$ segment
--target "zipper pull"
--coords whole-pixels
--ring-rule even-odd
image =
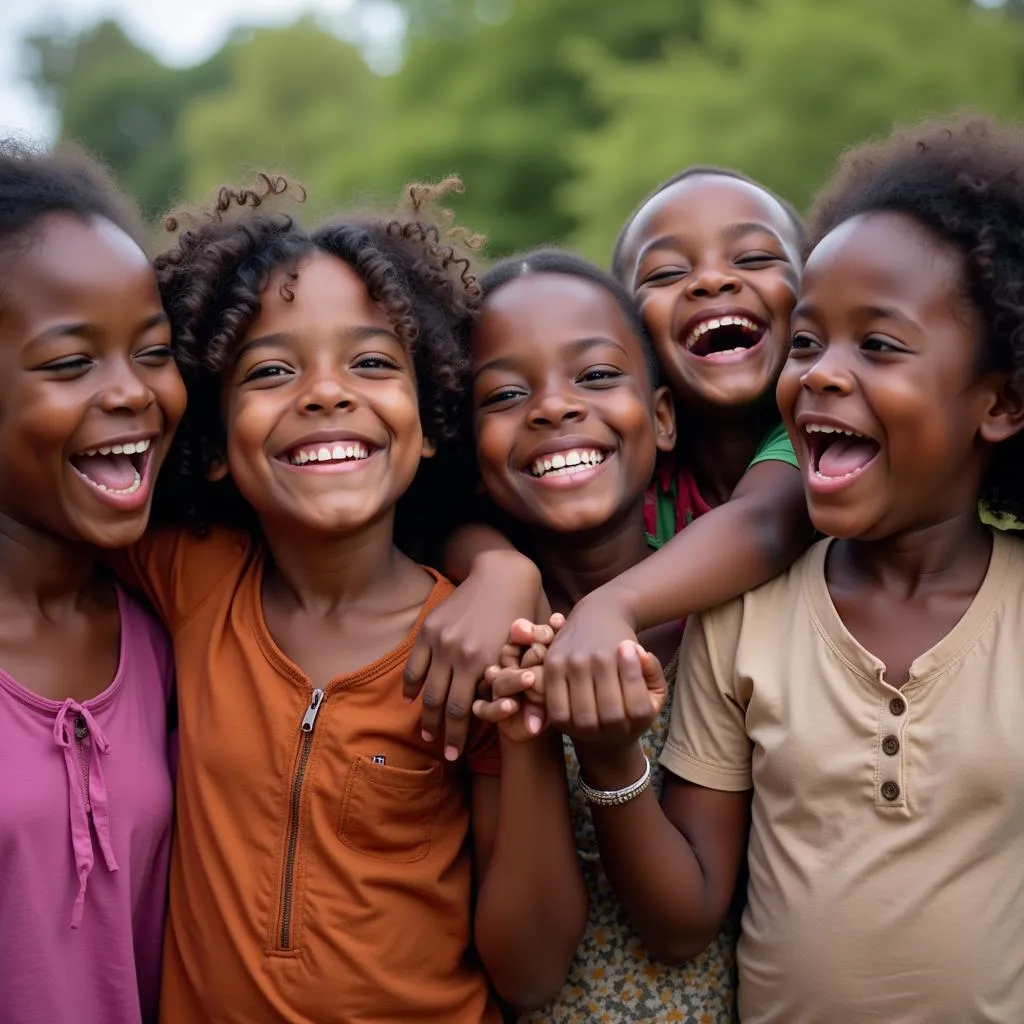
[[[320,688],[315,688],[312,693],[311,701],[309,706],[305,712],[301,724],[301,731],[308,733],[312,733],[318,713],[324,699],[324,690]]]
[[[75,720],[75,737],[77,741],[84,741],[89,735],[88,725],[83,715],[79,714]]]

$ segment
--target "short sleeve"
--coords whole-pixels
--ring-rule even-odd
[[[734,686],[736,653],[742,621],[742,600],[737,600],[703,615],[693,616],[688,621],[681,649],[668,737],[660,758],[662,765],[680,778],[709,789],[737,792],[751,789],[751,743],[746,733],[745,708],[737,697]]]
[[[225,577],[245,561],[250,552],[251,543],[245,535],[218,529],[203,537],[181,529],[158,529],[150,531],[136,544],[115,554],[112,561],[116,573],[125,584],[144,593],[165,625],[172,631],[190,616]]]
[[[789,436],[784,426],[780,422],[764,439],[750,463],[748,468],[760,463],[770,461],[778,461],[786,463],[796,468],[800,468]]]
[[[474,719],[471,724],[466,749],[466,764],[473,775],[488,775],[495,776],[500,774],[500,736],[498,730],[493,724]]]

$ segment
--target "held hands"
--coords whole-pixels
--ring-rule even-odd
[[[538,735],[547,723],[579,742],[594,747],[618,747],[632,745],[650,726],[667,700],[668,688],[659,660],[634,641],[625,641],[614,647],[611,665],[603,658],[592,673],[581,672],[577,664],[570,664],[570,670],[553,679],[551,671],[552,641],[564,626],[553,618],[550,631],[527,622],[515,622],[500,666],[490,667],[484,680],[491,700],[478,700],[473,711],[482,719],[502,723],[517,720],[516,737],[522,739]],[[522,652],[516,668],[516,652]]]
[[[494,555],[485,570],[474,570],[457,590],[427,617],[410,654],[404,672],[403,694],[409,702],[422,691],[422,732],[428,742],[443,735],[445,759],[455,761],[464,750],[473,702],[486,667],[498,661],[509,634],[508,623],[522,616],[534,616],[540,591],[540,575],[531,561],[515,553]]]

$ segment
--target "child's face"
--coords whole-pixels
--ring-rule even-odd
[[[667,389],[652,390],[643,349],[614,298],[594,283],[568,275],[538,274],[509,282],[486,301],[473,336],[473,400],[477,453],[483,482],[492,499],[515,520],[549,531],[575,533],[604,526],[618,516],[634,514],[652,474],[657,448],[670,449],[674,441],[674,423]]]
[[[794,316],[792,352],[778,384],[778,402],[801,464],[811,517],[818,529],[830,535],[875,540],[949,518],[975,506],[983,465],[983,441],[997,441],[1007,375],[979,373],[981,323],[965,299],[960,254],[911,219],[899,214],[881,213],[854,218],[837,227],[816,247],[807,264],[802,295]]]
[[[0,514],[69,540],[115,549],[138,540],[147,525],[155,478],[185,408],[185,391],[172,356],[169,324],[162,308],[155,276],[145,254],[126,234],[106,220],[53,215],[38,224],[26,244],[2,255],[3,280],[0,303]]]
[[[662,191],[641,210],[628,231],[623,248],[627,287],[633,290],[674,394],[686,405],[705,410],[740,409],[757,402],[772,391],[788,351],[790,318],[799,286],[800,268],[797,233],[787,214],[773,198],[752,184],[720,175],[694,175]]]
[[[316,533],[344,533],[362,528],[393,507],[412,482],[422,456],[433,451],[422,432],[412,357],[395,334],[389,318],[371,299],[360,276],[340,259],[319,252],[298,265],[296,280],[288,284],[289,301],[282,293],[285,270],[273,276],[261,297],[261,312],[245,335],[223,379],[222,404],[226,435],[226,463],[219,472],[229,472],[243,497],[254,507],[265,526],[301,527]]]

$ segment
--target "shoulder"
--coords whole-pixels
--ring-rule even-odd
[[[174,674],[174,663],[172,642],[164,627],[151,612],[129,593],[119,586],[118,591],[122,637],[122,656],[134,676],[140,676],[158,681],[165,697],[169,698],[173,692]]]

